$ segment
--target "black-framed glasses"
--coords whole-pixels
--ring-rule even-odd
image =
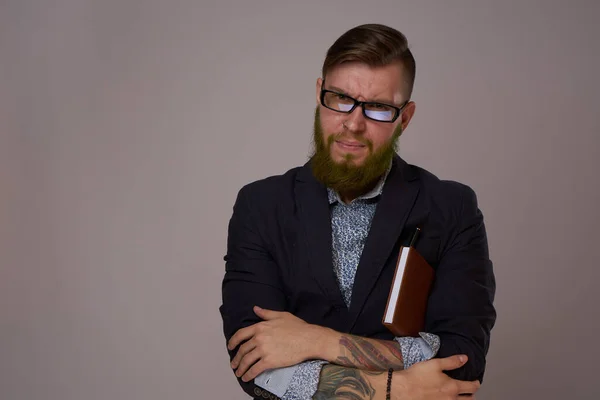
[[[400,115],[404,107],[408,104],[408,100],[403,103],[400,107],[383,103],[366,101],[368,102],[359,101],[345,94],[321,88],[320,97],[321,104],[325,107],[334,111],[344,113],[350,114],[359,106],[361,106],[363,115],[367,118],[380,122],[391,123],[395,121]]]

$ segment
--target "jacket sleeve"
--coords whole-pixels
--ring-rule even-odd
[[[248,192],[250,187],[246,186],[239,191],[233,209],[233,213],[228,226],[227,251],[224,258],[225,264],[225,273],[222,285],[222,304],[219,308],[223,323],[223,332],[227,342],[237,330],[262,321],[253,311],[253,306],[257,305],[266,309],[281,311],[285,311],[286,299],[282,287],[277,266],[267,249],[266,242],[261,232],[264,228],[257,214],[256,204],[249,201]],[[273,394],[267,393],[252,381],[247,383],[237,378],[243,390],[252,397],[271,398],[276,398]],[[238,349],[228,350],[231,361]]]
[[[436,272],[436,279],[429,299],[426,330],[439,336],[441,342],[437,357],[442,358],[457,354],[466,354],[469,360],[462,368],[445,372],[453,378],[463,380],[483,380],[491,330],[495,324],[496,312],[493,304],[496,284],[491,261],[489,255],[487,237],[482,214],[478,207],[475,192],[467,186],[462,185],[462,202],[455,226],[447,240],[447,244],[443,250]]]

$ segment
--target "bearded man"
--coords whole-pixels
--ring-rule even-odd
[[[316,106],[313,137],[314,151],[306,165],[244,186],[238,193],[229,225],[221,314],[231,365],[243,390],[254,398],[313,399],[446,399],[475,393],[483,379],[491,331],[497,318],[494,306],[495,282],[483,218],[473,189],[461,183],[441,180],[424,169],[408,164],[398,154],[398,141],[416,111],[411,97],[415,76],[415,61],[403,33],[384,25],[368,24],[348,30],[329,48],[316,87]],[[435,270],[435,279],[429,296],[424,329],[417,337],[396,337],[381,323],[400,248],[405,239],[418,225],[422,232],[415,248]]]

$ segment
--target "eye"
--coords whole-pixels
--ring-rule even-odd
[[[367,104],[366,105],[366,109],[372,111],[378,111],[376,112],[383,111],[381,112],[386,111],[384,112],[390,111],[392,110],[391,106],[385,104],[379,103],[369,103]]]

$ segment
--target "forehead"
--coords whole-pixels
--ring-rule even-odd
[[[396,63],[380,67],[371,67],[365,64],[359,63],[345,63],[335,67],[328,72],[325,80],[327,88],[335,87],[343,90],[346,94],[361,100],[384,100],[398,104],[404,101],[403,96],[403,71],[401,65]]]

